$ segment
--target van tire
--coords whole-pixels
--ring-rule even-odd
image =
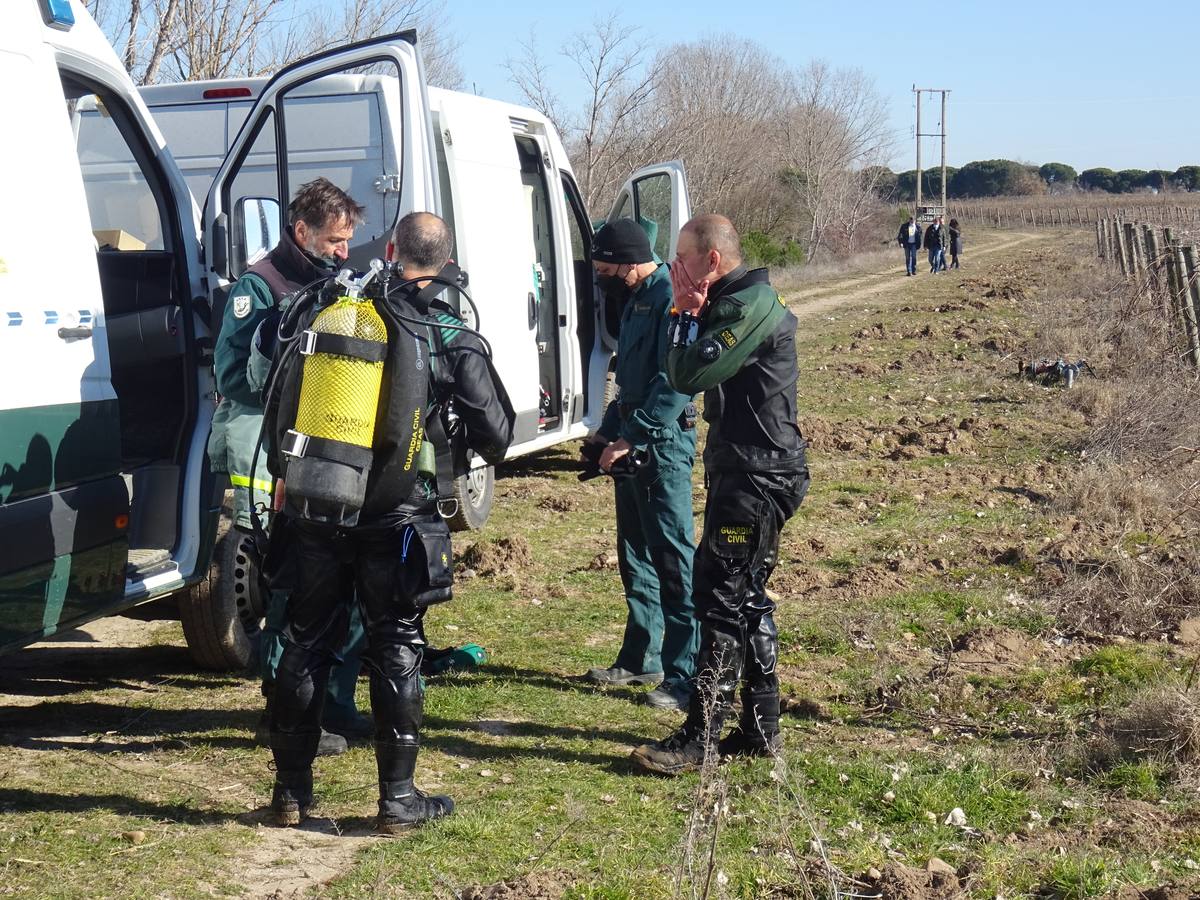
[[[454,497],[457,502],[456,513],[448,519],[450,530],[456,532],[481,529],[489,517],[494,497],[495,473],[494,466],[477,467],[454,480]]]
[[[179,595],[179,613],[189,651],[195,663],[203,668],[220,671],[246,670],[254,658],[260,630],[259,622],[262,608],[258,579],[249,555],[243,551],[243,544],[250,537],[230,527],[229,520],[222,516],[211,564],[202,579]]]

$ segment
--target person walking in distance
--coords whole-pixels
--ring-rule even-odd
[[[921,247],[922,233],[920,226],[915,223],[914,217],[910,215],[905,223],[901,225],[897,237],[897,241],[905,255],[905,261],[906,275],[911,276],[916,275],[917,263],[917,251]]]
[[[928,253],[928,258],[931,273],[938,273],[944,265],[944,246],[945,230],[943,226],[941,217],[937,217],[932,225],[924,231],[924,246]]]
[[[704,455],[708,486],[702,538],[695,559],[694,595],[702,624],[696,683],[683,726],[663,740],[637,747],[631,761],[642,770],[671,775],[699,768],[711,746],[723,756],[759,756],[779,749],[778,639],[774,618],[775,604],[765,587],[776,565],[781,528],[801,504],[809,485],[804,440],[796,420],[797,357],[795,344],[796,320],[769,283],[767,269],[748,270],[743,263],[739,234],[725,216],[703,215],[690,220],[679,235],[676,258],[671,267],[674,307],[667,367],[670,382],[680,392],[704,391],[704,417],[710,425]],[[722,740],[721,731],[740,683],[742,711],[738,726]]]
[[[959,257],[962,252],[963,240],[960,226],[957,218],[952,218],[948,225],[948,230],[949,246],[951,261],[949,268],[960,269]]]

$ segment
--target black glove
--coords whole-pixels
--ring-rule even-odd
[[[615,479],[631,477],[646,463],[647,457],[644,451],[636,448],[616,461],[608,472],[601,470],[599,464],[600,458],[604,451],[606,445],[596,442],[584,443],[581,453],[585,460],[583,469],[578,476],[578,480],[582,482],[604,475],[609,475]]]

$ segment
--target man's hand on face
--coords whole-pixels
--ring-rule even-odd
[[[706,278],[697,283],[692,280],[681,260],[677,259],[670,267],[670,277],[673,295],[673,304],[675,309],[696,315],[706,305],[709,282]]]
[[[600,469],[605,472],[610,471],[613,465],[620,459],[625,456],[631,451],[632,447],[624,438],[619,438],[616,441],[608,445],[601,455],[599,465]]]

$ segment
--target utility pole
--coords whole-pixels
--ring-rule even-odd
[[[944,216],[947,202],[947,182],[946,145],[947,135],[946,118],[948,89],[919,88],[914,83],[913,90],[916,95],[916,217],[919,224],[930,224],[938,214]],[[941,206],[936,208],[937,212],[922,206],[922,191],[923,173],[921,159],[921,143],[923,137],[941,137]],[[938,132],[925,133],[921,132],[921,102],[923,93],[941,94],[941,118]]]

